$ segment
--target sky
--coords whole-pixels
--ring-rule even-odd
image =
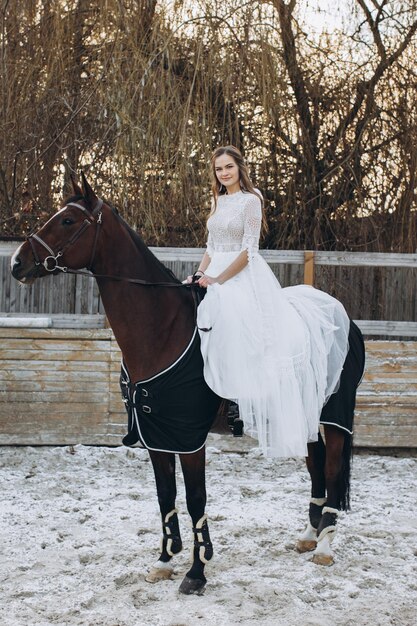
[[[326,29],[330,30],[343,28],[343,20],[346,16],[346,3],[341,3],[336,0],[332,0],[308,1],[304,0],[298,3],[299,9],[299,14],[305,24],[314,28],[317,32],[321,32]]]

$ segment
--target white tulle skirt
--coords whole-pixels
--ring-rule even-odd
[[[220,396],[237,402],[245,428],[245,433],[258,439],[260,447],[265,455],[271,457],[307,456],[307,442],[317,440],[321,410],[330,395],[336,390],[348,348],[349,319],[341,303],[326,293],[305,285],[282,288],[270,268],[260,255],[256,254],[239,274],[222,284],[215,284],[208,287],[206,296],[198,308],[197,321],[200,330],[201,347],[204,363],[204,374],[207,384]],[[205,274],[216,277],[237,257],[237,252],[215,252]]]

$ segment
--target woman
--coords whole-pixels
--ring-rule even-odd
[[[305,285],[283,289],[258,251],[262,217],[262,196],[251,182],[241,153],[233,145],[215,149],[212,157],[213,203],[208,222],[208,239],[206,251],[193,278],[208,291],[197,312],[206,383],[220,396],[237,402],[246,433],[257,438],[264,454],[271,457],[307,456],[307,442],[317,440],[320,412],[330,395],[336,390],[348,347],[349,319],[342,305],[329,295]]]

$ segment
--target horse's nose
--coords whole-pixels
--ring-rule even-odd
[[[11,265],[11,269],[12,275],[16,278],[17,278],[22,264],[19,256],[16,256],[12,258]]]

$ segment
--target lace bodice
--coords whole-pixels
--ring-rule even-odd
[[[261,199],[252,193],[241,191],[230,195],[222,195],[218,197],[216,212],[210,216],[207,223],[208,231],[207,252],[210,257],[216,252],[242,251],[246,249],[250,258],[258,252],[262,215]]]

